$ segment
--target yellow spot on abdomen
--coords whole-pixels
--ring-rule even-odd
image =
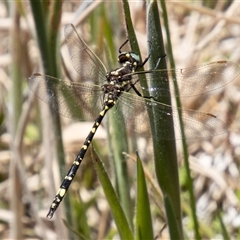
[[[66,190],[64,189],[60,189],[59,195],[62,197],[64,197],[65,193],[66,195]]]
[[[54,203],[52,203],[51,208],[55,208],[56,204]]]
[[[104,110],[99,113],[101,114],[99,115],[104,116],[105,112],[105,110]]]
[[[67,176],[64,178],[70,181],[72,181],[72,177],[71,176]]]
[[[78,165],[79,165],[79,162],[78,161],[74,161],[73,164]],[[80,159],[81,161],[81,158]]]

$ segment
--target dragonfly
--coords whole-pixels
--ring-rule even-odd
[[[63,80],[38,73],[34,73],[28,80],[29,88],[42,100],[63,116],[80,120],[91,120],[95,119],[94,123],[81,148],[60,187],[50,207],[47,217],[51,219],[67,192],[79,168],[99,126],[102,122],[107,112],[112,109],[115,119],[121,123],[125,127],[131,131],[133,130],[140,134],[151,130],[149,118],[148,110],[154,110],[155,121],[159,121],[163,127],[161,134],[156,138],[163,139],[202,138],[207,138],[226,132],[226,125],[222,121],[212,114],[192,110],[175,108],[156,100],[159,96],[164,97],[189,97],[198,95],[215,90],[227,84],[235,79],[240,74],[240,69],[236,64],[229,61],[219,61],[210,63],[205,65],[176,70],[164,70],[154,69],[145,71],[141,70],[143,66],[148,60],[150,55],[142,62],[139,55],[133,52],[127,52],[121,51],[126,42],[119,49],[118,61],[121,66],[113,70],[108,71],[100,59],[89,47],[86,43],[79,35],[76,29],[71,23],[65,26],[65,33],[66,41],[73,67],[80,76],[81,81]],[[170,84],[169,91],[161,87],[146,87],[161,82]],[[182,135],[180,124],[178,120],[180,112],[183,121],[185,134]],[[172,87],[175,81],[177,82],[180,94],[176,95]],[[143,76],[146,82],[146,86],[142,87],[139,82],[140,75]]]

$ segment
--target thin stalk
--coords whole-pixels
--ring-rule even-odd
[[[132,231],[128,221],[127,220],[125,213],[117,195],[112,185],[106,170],[103,163],[99,157],[93,149],[92,153],[92,157],[95,168],[96,171],[104,191],[106,197],[110,207],[112,215],[115,221],[121,239],[130,239],[128,240],[134,239]]]
[[[129,176],[127,167],[127,163],[123,154],[124,151],[128,151],[128,142],[126,130],[124,126],[121,122],[124,122],[124,120],[117,121],[114,115],[114,109],[111,109],[108,113],[108,127],[107,125],[108,132],[109,146],[111,155],[110,158],[113,162],[115,177],[116,190],[118,194],[118,197],[123,209],[127,219],[130,227],[133,228],[133,208],[130,196],[130,190]],[[113,34],[110,27],[112,23],[108,19],[105,10],[102,5],[101,10],[101,19],[100,23],[94,25],[99,26],[99,30],[96,32],[104,35],[108,43],[107,61],[108,69],[113,68],[111,67],[117,63],[112,62],[116,62],[117,58],[116,54],[117,54],[116,48],[113,47]],[[124,118],[121,116],[121,112],[118,112],[118,119]],[[110,26],[108,28],[104,26]]]
[[[150,206],[148,195],[148,190],[147,186],[144,172],[141,160],[137,153],[137,188],[136,209],[136,214],[135,235],[135,239],[139,240],[142,239],[154,239],[153,228]]]
[[[184,157],[185,169],[187,177],[187,183],[190,199],[192,215],[193,220],[194,224],[195,238],[197,239],[201,239],[198,229],[199,229],[197,216],[196,213],[195,200],[193,188],[193,180],[192,180],[190,168],[188,158],[188,153],[186,141],[184,135],[184,131],[183,122],[181,116],[181,114],[179,114],[179,119],[182,132],[183,136],[182,143]],[[160,1],[163,13],[164,24],[166,32],[168,50],[167,50],[170,63],[171,69],[175,69],[175,66],[173,54],[169,27],[168,22],[168,17],[165,2],[165,0]],[[178,96],[179,96],[177,83],[178,82],[174,81],[174,89],[177,97]],[[178,108],[181,108],[181,102],[179,98],[176,98],[176,103]]]
[[[44,1],[36,0],[38,1],[30,1],[32,10],[37,33],[37,37],[41,55],[44,70],[44,74],[60,78],[58,68],[59,64],[57,60],[60,59],[59,54],[59,35],[58,37],[59,30],[59,26],[61,15],[61,9],[62,1],[53,1],[50,5],[46,6]],[[56,148],[57,158],[59,162],[59,166],[60,176],[62,180],[65,176],[65,172],[60,170],[65,169],[64,151],[63,148],[60,119],[59,116],[56,112],[51,110],[51,106],[50,105],[51,114],[56,142]],[[68,195],[67,195],[64,202],[67,220],[70,225],[72,222],[70,203]],[[55,193],[56,192],[51,189],[51,190],[53,192],[52,199]],[[46,141],[51,141],[47,136]],[[72,238],[71,234],[69,232],[69,237]],[[49,147],[53,143],[49,142]]]
[[[10,70],[11,72],[12,85],[11,92],[11,97],[12,113],[10,116],[10,130],[12,137],[11,144],[11,148],[13,155],[10,164],[10,169],[9,173],[11,181],[10,180],[11,206],[13,214],[13,219],[11,222],[11,231],[10,235],[12,239],[23,239],[23,233],[22,231],[23,227],[22,220],[23,214],[23,205],[21,200],[23,195],[23,192],[20,173],[18,169],[16,160],[18,156],[17,154],[17,150],[14,145],[14,141],[22,108],[22,82],[21,75],[22,77],[21,66],[21,41],[15,41],[15,39],[19,38],[20,32],[20,17],[15,3],[11,3],[11,13],[13,18],[13,22],[11,32],[11,39],[10,46],[12,58],[12,62]]]
[[[156,176],[164,196],[164,201],[168,226],[171,239],[183,239],[183,235],[181,219],[180,193],[179,186],[178,167],[175,140],[165,140],[159,139],[165,126],[159,120],[153,108],[150,114],[150,119],[153,138],[154,156]],[[151,1],[148,6],[147,26],[148,32],[149,50],[151,55],[149,62],[150,69],[155,67],[161,57],[165,56],[163,40],[158,8],[156,1]],[[165,88],[168,93],[169,91],[169,87],[168,82],[159,82],[159,86],[152,86],[150,87]],[[169,98],[165,98],[157,97],[158,101],[171,106],[171,99],[169,95]],[[156,69],[166,69],[165,57],[160,62]],[[174,137],[174,127],[172,124],[171,132],[170,134]]]
[[[114,164],[116,177],[116,187],[119,197],[120,203],[121,203],[130,226],[133,227],[133,212],[131,204],[130,193],[129,188],[130,190],[130,187],[128,175],[127,163],[126,163],[124,155],[122,154],[124,151],[128,151],[127,136],[126,129],[115,119],[113,111],[109,111],[109,119],[110,125],[109,123],[111,135],[110,133],[109,135],[111,148],[112,150],[112,155],[114,160]]]

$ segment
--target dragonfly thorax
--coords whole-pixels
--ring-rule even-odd
[[[117,100],[122,93],[123,91],[127,90],[130,82],[132,78],[132,74],[134,71],[133,64],[129,62],[125,62],[125,65],[123,66],[124,67],[118,68],[107,73],[105,82],[102,86],[102,90],[104,93],[104,99],[113,99],[114,101]]]
[[[134,73],[140,65],[140,58],[137,54],[130,52],[120,52],[118,58],[118,62],[123,66],[107,73],[106,77],[107,83],[114,85],[117,84],[121,85],[123,87],[127,85],[132,78],[132,73]]]
[[[112,95],[115,100],[120,96],[122,92],[126,90],[130,80],[131,79],[126,79],[124,80],[125,77],[120,75],[116,75],[114,71],[112,74],[112,71],[107,74],[107,80],[102,86],[102,91],[104,92],[105,98],[107,94],[108,95]],[[127,77],[129,78],[129,76]]]

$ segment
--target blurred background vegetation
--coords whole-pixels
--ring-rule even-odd
[[[75,157],[92,126],[92,122],[79,122],[69,119],[51,115],[46,105],[29,90],[26,80],[36,71],[64,79],[68,76],[77,79],[77,75],[73,70],[64,39],[63,30],[66,24],[71,23],[75,25],[78,32],[91,48],[104,62],[108,70],[118,67],[117,60],[118,48],[128,37],[126,25],[126,12],[121,1],[1,1],[0,6],[0,193],[0,238],[21,239],[117,239],[129,233],[119,233],[119,225],[114,221],[102,187],[97,176],[98,166],[93,167],[92,159],[96,159],[94,150],[90,149],[69,191],[62,207],[58,209],[52,221],[46,219],[47,212],[60,183]],[[217,116],[227,124],[228,132],[208,140],[196,139],[187,142],[191,172],[194,182],[194,191],[199,237],[209,239],[238,239],[240,235],[239,183],[240,147],[239,104],[240,100],[239,79],[218,90],[207,94],[182,100],[183,107],[211,113]],[[228,60],[240,64],[240,3],[236,1],[203,1],[167,1],[166,10],[176,68],[184,68],[221,60]],[[153,234],[156,239],[167,239],[169,235],[163,197],[156,180],[151,141],[141,138],[135,143],[131,140],[124,149],[128,153],[120,155],[127,169],[123,178],[128,181],[129,206],[124,209],[131,233],[137,238],[142,239],[136,234],[135,203],[137,192],[137,168],[135,151],[138,146],[140,156],[143,163],[149,197]],[[196,238],[192,216],[181,147],[177,140],[177,151],[179,168],[183,232],[185,237],[191,239]],[[119,194],[119,190],[116,166],[111,159],[115,157],[113,147],[107,133],[112,131],[105,122],[94,138],[94,146],[103,161],[112,182]],[[147,42],[148,31],[146,21],[149,3],[139,0],[129,2],[132,23],[143,59],[148,55]],[[59,123],[59,129],[53,128],[52,119]],[[164,11],[158,1],[158,7],[160,18]],[[166,35],[163,28],[164,41]]]

